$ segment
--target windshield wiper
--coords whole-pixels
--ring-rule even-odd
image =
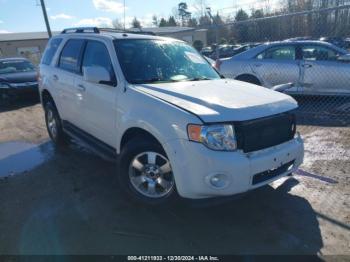
[[[132,80],[131,82],[134,84],[142,84],[151,83],[163,81],[159,78],[155,77],[156,78],[144,79],[140,79]]]
[[[156,78],[144,79],[140,79],[132,80],[131,83],[136,84],[143,84],[159,82],[178,82],[180,81],[169,79],[166,80],[158,78],[154,77]]]
[[[205,77],[197,77],[193,78],[187,80],[189,81],[200,81],[209,80],[213,80],[213,79]]]
[[[146,84],[158,82],[173,82],[190,81],[200,81],[209,80],[213,80],[213,79],[205,77],[198,77],[181,80],[174,80],[168,79],[170,80],[164,80],[160,78],[156,77],[148,79],[136,79],[131,81],[132,84]]]

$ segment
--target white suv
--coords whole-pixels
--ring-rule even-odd
[[[174,39],[91,28],[79,28],[64,31],[50,40],[40,65],[39,79],[41,100],[44,108],[49,135],[56,144],[65,144],[67,136],[77,138],[102,153],[117,159],[119,172],[115,172],[121,186],[132,197],[147,203],[156,204],[171,200],[178,195],[185,198],[197,199],[231,195],[244,192],[264,185],[294,172],[303,161],[303,143],[296,131],[294,110],[298,105],[290,96],[247,83],[222,78],[212,66],[195,50],[184,42]]]

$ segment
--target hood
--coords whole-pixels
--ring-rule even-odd
[[[36,76],[37,78],[37,74],[36,71],[30,71],[28,72],[11,73],[7,74],[0,74],[0,81],[3,82],[14,83],[33,82],[37,81]]]
[[[175,105],[193,113],[198,116],[205,122],[216,122],[239,121],[249,120],[268,116],[288,111],[297,108],[297,103],[294,99],[287,95],[258,86],[235,80],[222,79],[218,80],[191,82],[164,83],[158,84],[149,84],[135,85],[134,88]]]

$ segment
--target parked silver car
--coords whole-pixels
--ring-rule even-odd
[[[228,59],[222,59],[220,65],[220,71],[224,76],[270,88],[290,83],[294,86],[285,91],[292,94],[329,95],[350,94],[350,54],[346,51],[331,44],[319,41],[286,41],[280,42],[266,43]]]

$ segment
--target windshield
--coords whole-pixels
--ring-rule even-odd
[[[21,60],[10,60],[6,61],[0,61],[0,74],[16,73],[23,72],[34,71],[35,69],[35,68],[29,61]]]
[[[126,40],[116,40],[115,45],[118,58],[120,64],[125,77],[129,83],[138,84],[160,82],[197,81],[200,80],[207,80],[218,79],[221,77],[202,56],[192,47],[182,42],[170,40],[154,40],[132,39]]]

